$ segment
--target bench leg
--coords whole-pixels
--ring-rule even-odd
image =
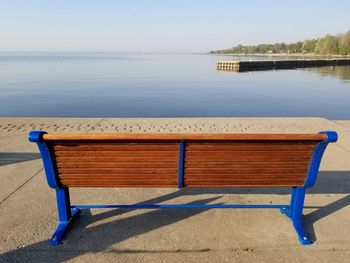
[[[294,209],[295,205],[295,200],[297,193],[297,189],[298,189],[297,187],[293,187],[292,190],[291,197],[291,201],[289,207],[286,207],[280,208],[280,212],[290,218],[292,217],[292,213]]]
[[[309,235],[305,229],[302,223],[302,212],[304,205],[304,201],[305,197],[306,189],[305,187],[293,187],[292,190],[291,200],[290,207],[286,209],[284,208],[281,209],[281,212],[290,218],[297,233],[300,243],[304,245],[308,245],[312,243],[312,242]]]
[[[71,209],[70,202],[69,192],[68,188],[57,188],[56,190],[56,194],[58,213],[58,218],[59,222],[57,227],[54,233],[49,242],[51,245],[55,246],[59,245],[63,237],[69,226],[70,221],[79,214],[79,210],[80,209],[76,208]]]

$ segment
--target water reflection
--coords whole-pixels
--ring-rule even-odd
[[[336,77],[343,80],[348,81],[350,81],[350,66],[327,66],[329,67],[312,68],[306,69],[307,71],[319,74],[320,75],[323,77]]]
[[[264,71],[232,74],[215,70],[216,62],[224,58],[220,56],[204,55],[116,54],[66,54],[22,55],[15,56],[0,54],[0,116],[47,117],[247,117],[273,116],[278,117],[299,117],[316,116],[334,119],[350,119],[350,105],[348,99],[350,95],[350,66],[344,67]],[[224,59],[235,60],[242,59],[237,57],[226,57]],[[313,72],[328,76],[323,78]],[[339,81],[335,78],[340,78],[347,81]],[[253,56],[244,59],[255,59]]]

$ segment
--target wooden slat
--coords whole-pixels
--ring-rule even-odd
[[[75,156],[73,157],[56,157],[55,159],[57,163],[72,162],[124,162],[178,162],[178,157],[126,157],[102,157],[98,156],[92,157],[80,157]]]
[[[140,173],[136,174],[118,174],[110,173],[108,174],[60,174],[59,173],[58,178],[62,180],[73,179],[82,179],[86,180],[90,179],[94,180],[99,179],[131,179],[129,180],[136,179],[176,179],[177,181],[177,174],[144,174]]]
[[[218,141],[209,140],[193,141],[189,140],[191,141],[186,141],[186,148],[201,147],[210,146],[208,147],[214,146],[212,147],[221,146],[246,146],[250,145],[255,146],[282,146],[289,145],[293,146],[294,145],[298,146],[309,145],[314,145],[318,143],[317,141],[313,140],[272,140],[274,141],[268,140],[254,140],[253,142],[250,140],[237,140],[239,141],[231,140],[216,140]]]
[[[61,184],[63,188],[64,187],[70,187],[89,188],[98,187],[100,188],[107,187],[130,188],[156,188],[154,189],[161,188],[177,188],[177,185],[173,184],[169,185],[166,184],[162,185],[150,184],[152,185],[136,185],[138,184],[132,185],[123,185],[115,183],[106,182],[92,182],[89,184],[84,184],[77,182],[79,183],[73,182],[75,183],[69,183]]]
[[[214,156],[208,157],[194,156],[190,156],[185,158],[187,163],[208,162],[212,163],[217,162],[223,163],[228,162],[255,163],[253,162],[279,162],[283,163],[296,162],[304,162],[310,160],[311,156],[307,157],[309,158],[294,156],[296,157],[290,156],[236,156],[233,158],[230,156],[222,156],[218,157]],[[177,162],[179,157],[97,157],[99,156],[91,157],[78,157],[75,156],[71,157],[56,157],[55,159],[57,163],[68,162]]]
[[[135,144],[129,145],[106,145],[108,144],[103,145],[93,144],[95,145],[87,144],[82,144],[74,146],[58,145],[52,147],[56,151],[176,151],[179,149],[179,145],[174,144],[172,145],[133,145]]]
[[[58,173],[61,174],[77,174],[75,173],[82,174],[84,173],[89,174],[107,174],[112,173],[119,174],[132,174],[136,173],[149,174],[177,174],[179,169],[175,168],[135,168],[129,169],[131,168],[58,168]]]
[[[179,142],[175,140],[133,140],[135,141],[129,140],[78,140],[74,141],[70,140],[55,140],[53,141],[48,141],[48,143],[52,146],[60,145],[65,146],[76,146],[81,144],[96,145],[126,145],[124,146],[131,145],[142,145],[140,146],[149,145],[156,145],[154,146],[163,145],[179,145]]]
[[[245,168],[254,167],[270,168],[277,167],[289,167],[305,167],[309,165],[309,161],[304,161],[294,162],[296,161],[291,162],[287,161],[283,162],[279,161],[280,162],[242,162],[238,161],[224,162],[205,162],[187,161],[185,164],[185,168],[213,168],[217,167],[224,168],[228,168],[247,167]]]
[[[234,161],[247,162],[263,162],[267,161],[269,162],[292,161],[303,161],[311,159],[311,155],[306,157],[302,156],[290,156],[286,155],[266,156],[263,155],[259,156],[254,156],[248,155],[244,156],[240,155],[234,156],[217,156],[214,155],[210,156],[188,156],[185,158],[186,162],[190,161],[201,162],[230,162]]]
[[[44,140],[312,140],[321,141],[326,139],[326,134],[184,134],[148,133],[137,134],[135,133],[112,133],[110,134],[44,134],[43,137]]]
[[[257,173],[236,174],[227,174],[219,173],[217,174],[211,173],[209,174],[193,174],[185,175],[185,180],[195,179],[199,180],[218,179],[240,179],[244,180],[259,179],[300,179],[304,180],[306,177],[306,173],[277,173],[271,174],[263,173],[255,174]]]
[[[243,180],[239,179],[235,180],[198,180],[188,179],[190,180],[185,180],[185,186],[188,187],[219,187],[242,186],[257,186],[261,187],[266,186],[301,186],[304,184],[304,180],[291,180],[271,179],[272,180],[264,179],[265,180],[259,179],[255,179],[249,180],[245,179]]]
[[[186,175],[195,174],[209,174],[213,173],[218,174],[241,174],[248,173],[246,174],[257,173],[266,173],[270,174],[279,173],[306,173],[307,171],[307,167],[295,168],[287,168],[283,167],[275,168],[245,168],[239,167],[241,168],[185,168],[185,177]]]
[[[216,144],[208,145],[198,145],[186,146],[186,150],[189,151],[301,151],[305,150],[309,151],[314,149],[315,148],[315,144],[302,145],[294,145],[290,144],[286,145],[272,145],[274,144],[266,145],[254,145],[256,144],[250,142],[248,145],[248,143],[244,145],[233,145],[235,144],[227,145],[214,145]]]
[[[61,168],[114,168],[177,168],[178,166],[178,162],[65,162],[61,163],[57,163],[56,167]]]
[[[55,150],[54,155],[58,157],[178,157],[179,154],[178,151],[56,151]]]
[[[71,187],[69,186],[91,187],[105,187],[103,186],[111,187],[115,186],[122,187],[177,187],[177,180],[173,180],[169,179],[165,180],[161,180],[157,179],[153,180],[146,180],[148,181],[142,180],[132,180],[115,179],[117,180],[109,179],[102,179],[94,180],[88,179],[90,180],[61,180],[61,185],[64,186]]]
[[[185,154],[186,157],[193,156],[198,156],[202,157],[209,156],[214,156],[218,157],[225,156],[230,156],[234,157],[239,155],[240,156],[245,156],[243,155],[250,156],[282,156],[280,155],[289,156],[295,156],[306,157],[311,155],[313,151],[312,150],[288,151],[275,151],[269,150],[271,151],[186,151]]]

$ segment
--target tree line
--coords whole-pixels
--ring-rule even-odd
[[[283,43],[267,44],[261,44],[253,46],[238,45],[228,49],[220,50],[210,51],[211,54],[265,54],[288,53],[312,54],[329,55],[350,55],[350,30],[348,32],[334,36],[327,34],[326,36],[316,39],[308,39],[302,42],[301,41],[294,43],[287,44]]]

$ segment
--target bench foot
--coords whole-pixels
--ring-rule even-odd
[[[280,208],[280,212],[286,216],[290,219],[293,225],[298,236],[299,242],[303,245],[309,245],[313,243],[309,235],[305,229],[302,223],[302,213],[306,189],[303,187],[296,187],[292,188],[292,193],[290,206]]]
[[[287,207],[285,208],[279,208],[280,212],[290,219],[293,225],[298,236],[299,242],[303,245],[309,245],[313,243],[311,240],[309,235],[305,229],[301,221],[293,221],[292,217],[290,213],[290,209]]]
[[[73,221],[72,220],[78,216],[80,211],[78,208],[72,208],[71,211],[71,217],[69,221],[67,221],[59,222],[59,223],[54,233],[49,241],[49,244],[53,246],[56,246],[60,244],[64,235],[68,229],[69,228],[69,224]]]
[[[309,235],[305,229],[301,221],[295,221],[294,220],[293,225],[298,236],[299,242],[303,245],[309,245],[313,243],[311,240]]]

